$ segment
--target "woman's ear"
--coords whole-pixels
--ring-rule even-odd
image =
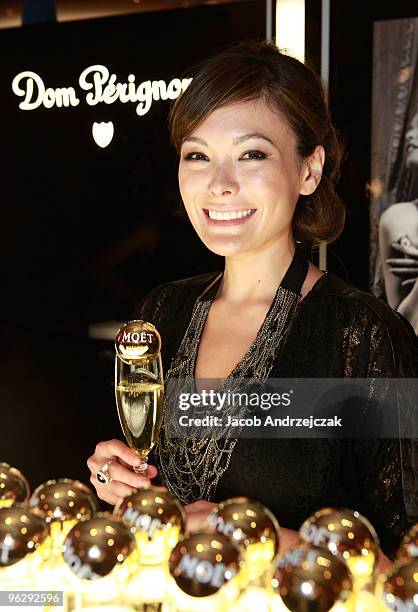
[[[301,195],[311,195],[316,189],[321,179],[325,158],[325,151],[323,145],[317,145],[313,153],[303,161],[302,172],[302,182],[300,192]]]

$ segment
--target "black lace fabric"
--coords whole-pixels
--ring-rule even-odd
[[[235,495],[245,495],[266,504],[275,513],[282,527],[298,529],[303,520],[315,511],[325,506],[348,507],[358,510],[370,520],[378,533],[383,551],[392,558],[404,534],[418,519],[418,440],[396,438],[386,439],[285,439],[239,439],[232,454],[229,466],[221,478],[212,501],[219,501]],[[336,377],[365,378],[418,378],[418,347],[416,337],[409,323],[377,298],[356,289],[329,273],[321,278],[304,300],[283,349],[278,356],[270,376],[274,378],[332,378]],[[188,324],[195,300],[218,273],[211,273],[163,285],[152,291],[133,316],[153,322],[160,331],[163,341],[163,366],[167,369],[175,355]],[[158,455],[153,459],[158,465]]]
[[[357,466],[359,487],[359,502],[362,510],[370,519],[377,528],[382,540],[383,548],[392,556],[399,544],[400,540],[411,525],[418,520],[417,473],[416,453],[414,462],[413,441],[395,439],[364,439],[353,442],[353,462]],[[403,320],[399,320],[399,330],[394,322],[391,327],[371,310],[369,304],[362,304],[356,311],[350,328],[345,331],[345,376],[375,378],[416,378],[418,374],[416,365],[417,357],[413,353],[413,347],[416,342],[415,335],[404,333],[408,326]],[[415,442],[415,452],[418,447]],[[414,468],[416,474],[411,473]]]

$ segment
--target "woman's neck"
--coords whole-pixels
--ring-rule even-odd
[[[218,292],[217,299],[236,304],[254,302],[271,302],[284,276],[292,261],[295,250],[295,244],[293,239],[274,243],[258,253],[250,252],[225,258],[225,271]]]

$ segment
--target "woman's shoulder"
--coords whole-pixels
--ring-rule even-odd
[[[417,200],[398,202],[393,204],[384,210],[380,216],[379,221],[380,226],[386,224],[384,223],[400,222],[404,221],[403,215],[411,215],[415,220],[417,211],[418,199]]]
[[[365,313],[369,313],[370,317],[379,319],[388,324],[401,322],[402,327],[406,320],[401,314],[393,310],[387,303],[368,292],[357,288],[348,282],[328,271],[313,287],[313,293],[322,298],[334,299],[338,302],[340,307],[345,307],[353,312],[362,311]],[[412,326],[407,322],[409,327],[413,331]]]
[[[203,290],[219,275],[219,272],[210,272],[185,278],[169,281],[161,284],[152,289],[142,301],[137,306],[134,312],[134,316],[138,318],[145,318],[148,320],[160,318],[168,309],[172,314],[179,307],[186,310],[188,305],[193,303]]]
[[[218,276],[220,272],[207,273],[166,282],[155,287],[135,309],[132,318],[145,320],[155,325],[159,331],[163,340],[163,359],[164,371],[168,368],[172,358],[175,354],[190,320],[196,300],[208,285]]]
[[[214,279],[220,274],[220,271],[213,272],[209,272],[196,275],[171,281],[159,286],[162,287],[169,286],[174,288],[174,290],[181,290],[194,288],[203,290]]]
[[[395,203],[384,210],[379,219],[379,234],[382,240],[386,240],[392,242],[399,240],[402,236],[407,235],[414,243],[417,238],[417,232],[418,200]]]
[[[400,370],[404,369],[401,364],[407,362],[411,365],[415,364],[414,369],[418,371],[418,341],[412,326],[406,318],[398,312],[392,309],[387,303],[364,290],[359,289],[337,276],[329,272],[321,278],[313,289],[313,293],[316,299],[311,300],[312,307],[320,310],[326,305],[337,313],[336,318],[346,329],[349,334],[365,342],[380,343],[389,347],[395,362],[399,364]]]
[[[210,272],[170,281],[160,284],[151,291],[145,299],[146,300],[151,297],[155,298],[159,296],[169,295],[170,297],[178,296],[182,297],[187,296],[193,297],[196,293],[196,297],[219,275],[219,271],[215,272]]]

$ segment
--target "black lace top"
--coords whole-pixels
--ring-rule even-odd
[[[320,508],[327,506],[351,507],[365,515],[376,528],[385,554],[392,558],[403,535],[413,523],[418,522],[418,441],[407,439],[300,439],[239,439],[233,451],[228,468],[221,478],[212,501],[220,501],[236,495],[244,495],[265,503],[275,514],[283,527],[297,530],[305,518]],[[349,285],[330,272],[319,279],[303,301],[282,350],[278,355],[270,375],[274,378],[310,377],[371,377],[418,378],[418,343],[412,328],[404,318],[378,299]],[[153,290],[134,314],[134,318],[142,318],[156,325],[163,339],[163,364],[166,372],[175,355],[189,322],[195,300],[218,273],[211,273],[165,284]],[[209,291],[216,292],[216,283]]]

